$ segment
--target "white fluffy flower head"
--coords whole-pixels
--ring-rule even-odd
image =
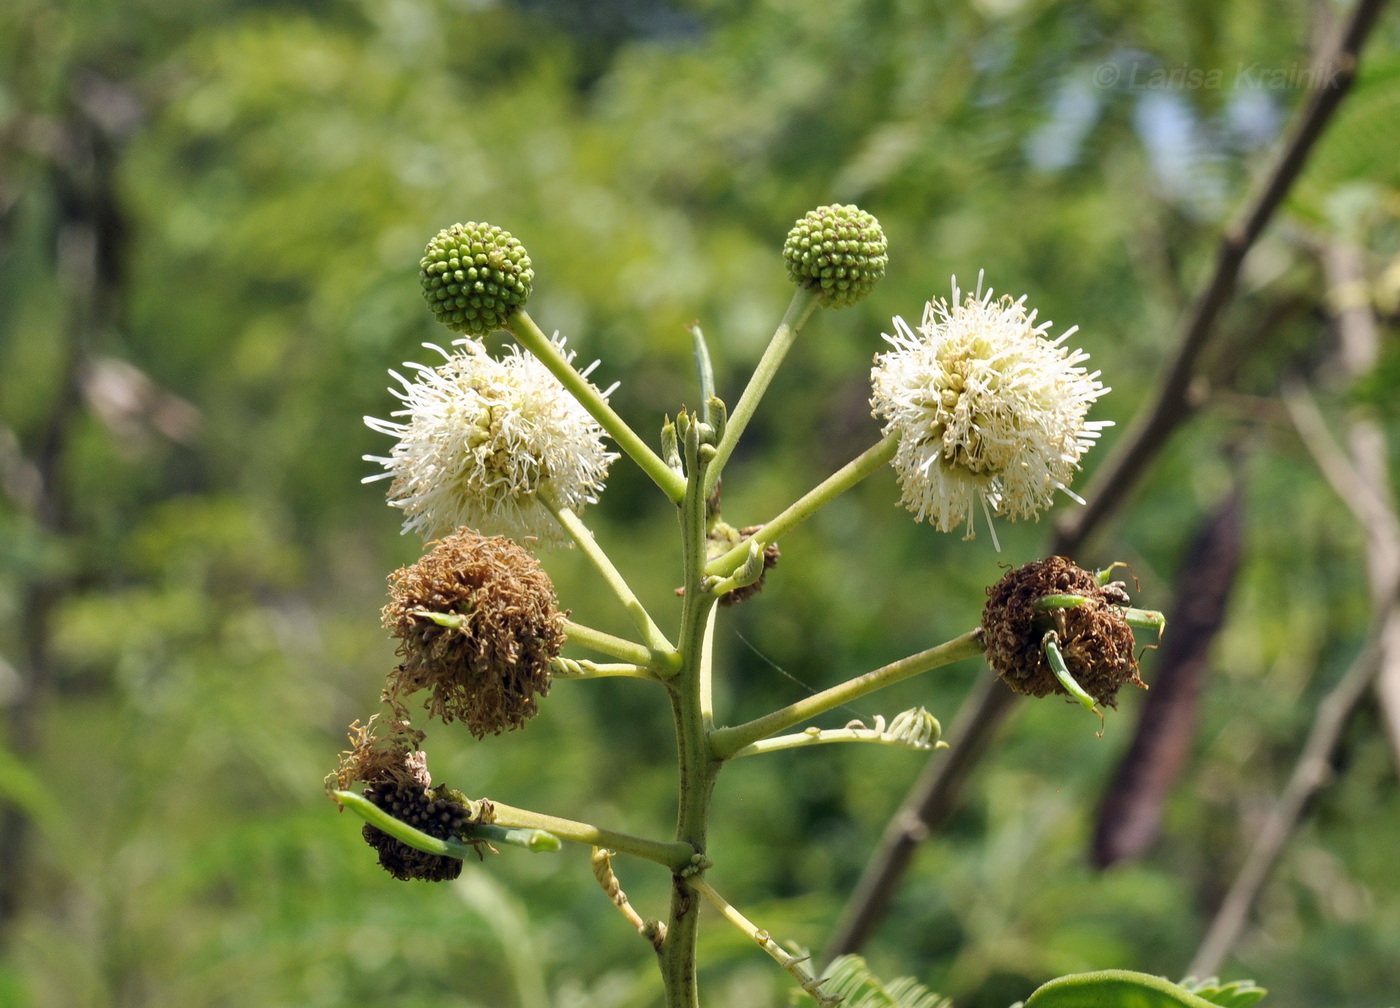
[[[894,348],[878,356],[872,371],[872,411],[884,423],[883,434],[899,439],[894,464],[902,490],[902,504],[943,532],[966,523],[968,539],[973,535],[974,505],[979,501],[986,516],[1031,517],[1050,506],[1057,489],[1079,500],[1068,488],[1082,456],[1111,421],[1085,421],[1090,405],[1109,390],[1081,365],[1089,355],[1062,345],[1077,327],[1052,340],[1045,335],[1050,323],[1035,324],[1036,312],[1025,309],[1025,298],[993,300],[990,288],[983,294],[979,277],[978,293],[962,299],[954,278],[951,302],[929,301],[917,331],[898,317],[893,320],[896,334],[883,337]]]
[[[364,456],[387,470],[363,480],[391,479],[388,502],[405,513],[403,532],[418,531],[427,539],[452,533],[464,526],[483,534],[538,538],[557,544],[567,540],[538,493],[545,487],[559,503],[577,512],[597,499],[609,466],[619,456],[604,449],[602,428],[538,360],[512,346],[510,354],[497,361],[475,340],[457,340],[454,353],[426,343],[446,359],[435,368],[407,362],[416,374],[411,380],[391,371],[404,388],[391,390],[405,405],[388,420],[365,417],[368,427],[399,439],[388,457]]]

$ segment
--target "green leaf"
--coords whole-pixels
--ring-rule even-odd
[[[836,959],[828,970],[820,989],[827,995],[842,998],[842,1008],[951,1008],[951,1001],[931,991],[915,979],[908,977],[899,978],[887,984],[874,975],[863,958],[856,955],[845,955]],[[817,1004],[816,1000],[804,991],[796,991],[793,1005],[802,1008]]]
[[[1264,988],[1259,987],[1251,980],[1238,980],[1222,985],[1216,977],[1210,977],[1200,981],[1188,977],[1181,982],[1181,986],[1199,997],[1224,1008],[1249,1008],[1264,997],[1267,992]]]
[[[1060,977],[1039,987],[1025,1003],[1024,1008],[1211,1008],[1245,1006],[1256,1002],[1266,992],[1248,982],[1220,987],[1203,986],[1196,992],[1156,976],[1124,970],[1106,970]],[[1217,995],[1228,1000],[1216,1000]]]

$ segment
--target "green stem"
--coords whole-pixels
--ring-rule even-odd
[[[716,619],[718,612],[717,607],[711,607],[706,621],[701,653],[698,665],[698,699],[703,728],[707,734],[714,729],[713,696],[713,639]]]
[[[713,490],[725,465],[797,335],[819,302],[819,290],[801,287],[794,294],[786,311],[736,406],[729,416],[727,426],[705,481],[703,497],[707,497]]]
[[[875,729],[862,728],[823,729],[810,728],[803,732],[760,740],[744,747],[731,755],[730,759],[790,749],[842,742],[856,742],[873,743],[920,751],[930,751],[937,748],[947,748],[947,742],[919,743]]]
[[[1099,713],[1096,702],[1077,682],[1068,668],[1058,644],[1058,635],[1052,631],[1046,633],[1042,641],[1042,648],[1050,668],[1055,677],[1068,694],[1078,701],[1084,707],[1092,712]]]
[[[793,955],[773,940],[767,931],[759,928],[723,897],[703,878],[695,877],[688,880],[688,885],[707,900],[731,923],[752,940],[789,973],[804,991],[814,998],[820,1008],[836,1008],[843,1001],[842,997],[828,994],[821,990],[822,981],[815,976],[805,964],[811,959],[808,955]]]
[[[649,664],[653,659],[653,654],[647,647],[576,622],[567,618],[562,621],[562,626],[569,642],[579,644],[598,652],[623,661],[643,665]]]
[[[579,374],[556,344],[544,334],[523,309],[516,309],[507,320],[508,327],[518,342],[543,363],[636,464],[642,469],[673,502],[679,503],[685,492],[685,480],[665,464],[662,460],[611,407],[592,383]]]
[[[650,652],[648,663],[661,668],[674,668],[675,649],[656,624],[608,556],[598,545],[592,533],[570,508],[562,506],[546,488],[540,488],[539,498],[574,540],[624,607]]]
[[[1125,623],[1136,629],[1148,629],[1157,631],[1159,638],[1165,630],[1166,622],[1164,614],[1158,611],[1147,610],[1124,606],[1121,610]],[[1078,608],[1089,604],[1089,599],[1083,595],[1063,593],[1043,595],[1034,602],[1033,609],[1038,612],[1047,612],[1055,609]]]
[[[396,818],[355,792],[337,790],[329,793],[342,806],[350,809],[377,829],[414,848],[431,854],[456,858],[462,860],[477,852],[472,845],[455,839],[443,840],[424,833]],[[538,828],[514,828],[491,824],[472,824],[467,827],[468,834],[485,842],[516,846],[536,852],[554,852],[560,848],[559,838],[548,831]]]
[[[647,666],[630,663],[598,663],[590,661],[555,657],[551,660],[549,668],[550,676],[555,679],[573,681],[625,677],[659,681],[656,672]]]
[[[1043,595],[1033,603],[1033,609],[1038,612],[1045,612],[1055,609],[1076,608],[1085,606],[1089,603],[1089,599],[1082,595],[1062,593]]]
[[[491,801],[491,818],[497,826],[544,830],[560,839],[629,854],[661,864],[676,872],[684,871],[692,865],[697,851],[692,845],[682,842],[659,841],[596,827],[590,824],[556,817]]]
[[[984,647],[979,629],[822,691],[757,719],[737,726],[720,729],[711,734],[710,741],[715,758],[722,761],[731,758],[740,750],[760,740],[869,693],[938,667],[982,653]]]
[[[705,473],[714,448],[703,441],[704,430],[694,415],[678,415],[676,424],[689,476],[686,493],[680,511],[685,591],[683,596],[679,650],[683,660],[680,672],[667,682],[676,727],[679,774],[677,840],[688,844],[702,857],[706,848],[709,804],[720,763],[711,757],[705,702],[702,697],[708,677],[710,616],[716,599],[700,587],[704,574],[707,509],[704,489]],[[703,861],[674,876],[666,938],[658,952],[667,1008],[699,1008],[696,966],[699,909],[694,891],[686,882],[703,871]]]
[[[1150,629],[1156,631],[1160,639],[1165,630],[1166,622],[1164,614],[1158,611],[1145,610],[1134,608],[1127,608],[1123,610],[1123,617],[1130,627],[1137,629]]]
[[[707,573],[713,576],[726,577],[733,573],[747,556],[748,542],[771,543],[804,522],[823,506],[878,470],[893,458],[898,446],[896,438],[891,437],[883,439],[859,455],[757,530],[751,537],[708,564]]]

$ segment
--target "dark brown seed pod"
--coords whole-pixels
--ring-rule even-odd
[[[471,809],[440,794],[441,788],[428,790],[419,782],[399,779],[387,781],[365,788],[364,797],[395,818],[429,835],[443,840],[456,838],[459,830],[471,820]],[[459,877],[463,861],[454,857],[431,854],[414,848],[366,823],[361,830],[367,843],[378,852],[380,865],[398,880],[448,881]]]

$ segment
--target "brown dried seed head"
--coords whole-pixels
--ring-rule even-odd
[[[561,652],[565,637],[552,583],[533,555],[507,537],[484,537],[465,529],[432,544],[430,552],[415,564],[391,574],[391,601],[382,612],[384,625],[400,642],[397,653],[405,660],[389,677],[388,697],[395,698],[424,689],[432,690],[425,708],[445,721],[461,720],[478,738],[521,726],[538,711],[536,696],[546,695],[550,687],[549,662]]]
[[[989,666],[1016,692],[1037,697],[1055,693],[1067,695],[1045,659],[1042,642],[1047,631],[1056,631],[1068,669],[1080,686],[1098,702],[1113,708],[1119,687],[1128,682],[1146,688],[1139,676],[1133,634],[1120,608],[1126,604],[1126,593],[1119,583],[1102,588],[1094,574],[1078,567],[1065,558],[1056,556],[1033,562],[1008,573],[988,591],[989,598],[982,616],[983,637]],[[1035,610],[1036,601],[1051,594],[1075,594],[1088,599],[1085,605],[1045,612]]]

